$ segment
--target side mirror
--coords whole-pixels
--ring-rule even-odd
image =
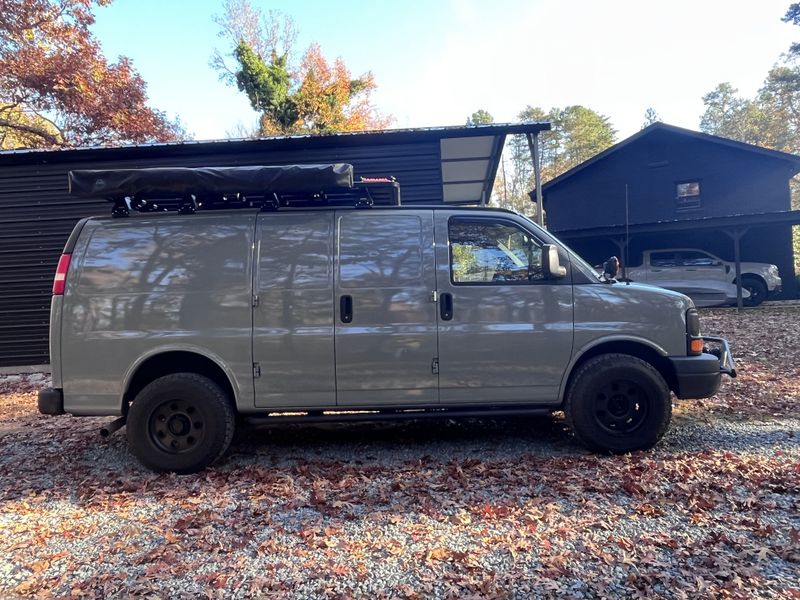
[[[613,256],[604,262],[603,267],[603,275],[606,280],[610,280],[615,278],[619,275],[620,266],[619,259],[615,256]]]
[[[566,268],[560,264],[557,245],[549,244],[543,244],[543,262],[542,264],[545,277],[549,279],[558,279],[566,277]]]

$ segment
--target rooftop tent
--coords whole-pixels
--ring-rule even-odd
[[[163,195],[257,193],[273,192],[316,193],[353,188],[353,166],[346,164],[304,165],[187,168],[183,167],[169,167],[138,169],[92,170],[70,170],[68,177],[70,195],[86,198],[113,198],[130,196],[159,197]]]

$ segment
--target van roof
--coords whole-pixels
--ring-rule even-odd
[[[462,211],[496,213],[503,213],[513,215],[520,215],[516,211],[500,207],[467,205],[415,204],[411,205],[399,205],[395,206],[375,205],[370,207],[325,205],[319,206],[296,206],[281,208],[279,213],[294,212],[325,212],[335,210],[357,211],[361,212],[386,211],[423,210],[448,211]],[[244,211],[240,209],[219,209],[212,211],[201,211],[201,215],[205,216],[249,213],[274,212],[258,207],[251,207]],[[180,218],[182,216],[174,212],[165,212],[138,213],[136,217]],[[105,220],[110,218],[106,216],[93,216],[88,218],[92,220]]]

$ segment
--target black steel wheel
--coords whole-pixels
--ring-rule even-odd
[[[224,454],[232,438],[235,425],[235,413],[231,401],[217,384],[205,377],[192,373],[175,373],[157,379],[146,386],[136,397],[130,408],[127,424],[127,437],[132,452],[147,466],[156,471],[172,471],[180,473],[192,473],[203,469]]]
[[[742,288],[747,290],[750,294],[748,298],[743,299],[743,304],[746,306],[758,306],[765,300],[768,294],[767,286],[759,278],[750,276],[751,277],[745,276],[742,279]]]
[[[650,363],[630,355],[614,353],[596,356],[583,363],[572,376],[564,407],[571,430],[582,443],[594,451],[627,452],[651,447],[659,441],[666,431],[671,417],[671,400],[670,391],[663,377]]]
[[[188,453],[204,441],[206,427],[204,411],[199,410],[195,405],[195,397],[187,400],[177,398],[173,400],[167,400],[157,407],[151,414],[148,430],[152,442],[164,452],[172,454]]]

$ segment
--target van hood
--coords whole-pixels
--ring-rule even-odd
[[[670,300],[685,310],[695,307],[694,303],[690,297],[681,292],[645,283],[627,282],[618,282],[613,284],[603,284],[611,286],[618,295],[641,295],[644,300],[657,297],[664,300]]]

